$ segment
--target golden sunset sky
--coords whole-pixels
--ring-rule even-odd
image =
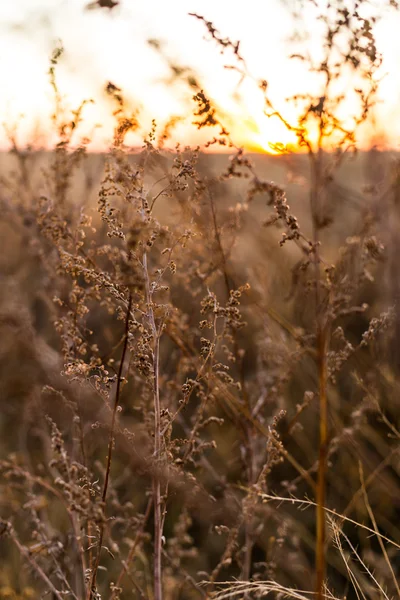
[[[159,129],[173,114],[186,117],[177,127],[175,137],[185,145],[205,141],[192,124],[193,90],[173,77],[168,63],[192,69],[199,83],[219,109],[235,143],[253,149],[268,149],[269,142],[290,143],[293,139],[280,123],[263,115],[263,99],[255,84],[248,80],[238,86],[238,74],[223,67],[234,62],[230,54],[222,56],[213,41],[208,40],[204,26],[187,13],[196,12],[213,22],[223,35],[241,41],[241,51],[253,76],[267,80],[273,100],[289,119],[295,116],[294,108],[285,105],[284,99],[292,94],[307,92],[313,84],[311,77],[298,62],[287,58],[294,48],[288,45],[288,38],[294,32],[290,10],[296,0],[124,0],[111,11],[106,9],[84,10],[90,0],[3,0],[0,4],[0,74],[2,83],[0,98],[1,122],[11,129],[17,126],[17,141],[22,145],[31,141],[48,146],[54,141],[49,116],[53,110],[53,97],[48,74],[50,56],[59,39],[66,50],[57,68],[57,79],[67,107],[76,108],[82,100],[91,98],[96,102],[85,109],[82,133],[92,136],[92,149],[104,149],[112,138],[112,105],[103,90],[108,80],[123,89],[128,106],[139,110],[142,130],[136,142],[150,129],[152,118],[156,119]],[[381,83],[380,102],[375,114],[375,123],[362,131],[361,142],[366,145],[375,137],[385,140],[386,145],[397,149],[400,133],[400,14],[383,12],[382,19],[376,30],[378,45],[384,57],[383,73],[387,74]],[[305,13],[303,22],[318,53],[318,38],[315,22]],[[7,148],[7,136],[3,126],[0,133],[0,148]],[[161,45],[161,53],[148,44],[148,39],[157,39]]]

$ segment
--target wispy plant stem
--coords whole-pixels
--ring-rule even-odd
[[[161,489],[160,480],[158,474],[158,469],[156,469],[153,482],[154,508],[154,525],[155,529],[154,550],[154,596],[155,600],[162,600],[162,566],[161,562],[162,552],[162,537],[163,523],[161,511]],[[155,421],[155,441],[154,452],[157,461],[160,457],[161,445],[160,403],[158,378],[159,362],[159,338],[157,337],[155,344],[154,369],[154,389]]]
[[[123,561],[123,566],[116,582],[115,588],[111,595],[110,600],[115,600],[118,588],[120,587],[125,574],[129,574],[129,567],[134,557],[137,548],[143,536],[143,533],[150,516],[153,503],[153,499],[151,497],[147,504],[146,510],[143,517],[143,520],[137,532],[134,540],[131,547],[130,547],[128,555],[125,561]]]
[[[128,347],[129,320],[132,306],[132,295],[129,294],[128,306],[126,315],[125,324],[124,341],[122,353],[118,372],[115,397],[109,437],[107,461],[104,484],[102,494],[103,511],[105,518],[106,501],[109,482],[114,441],[115,428],[117,412],[120,401],[123,368]],[[99,566],[104,533],[104,521],[100,525],[99,538],[97,548],[97,556],[92,571],[90,587],[87,595],[90,600],[96,597],[96,579]]]
[[[316,493],[316,543],[315,550],[316,596],[317,600],[324,600],[324,584],[326,572],[326,534],[325,511],[326,485],[328,430],[327,373],[328,328],[327,323],[327,316],[323,312],[321,288],[320,260],[319,245],[319,231],[322,218],[321,211],[321,200],[320,196],[322,180],[322,153],[321,143],[317,154],[311,153],[310,157],[312,165],[312,182],[310,199],[313,227],[315,282],[316,336],[319,404],[319,436],[318,467]],[[320,141],[322,143],[322,131]]]
[[[325,508],[326,488],[327,455],[328,445],[328,429],[327,425],[328,419],[327,384],[327,366],[326,362],[327,348],[327,333],[322,329],[318,333],[318,353],[319,407],[320,412],[319,419],[319,455],[316,496],[317,502],[317,524],[316,547],[316,591],[318,600],[324,599],[324,585],[326,566],[325,548],[326,544]]]
[[[25,546],[20,543],[11,524],[7,522],[2,522],[2,525],[7,525],[7,532],[13,542],[17,548],[19,552],[30,565],[33,570],[36,574],[44,583],[47,587],[52,593],[54,598],[58,600],[63,600],[64,594],[61,594],[55,587],[51,581],[43,570]]]
[[[157,328],[153,307],[153,301],[147,262],[147,256],[144,252],[143,259],[143,268],[145,280],[147,308],[149,321],[153,337],[153,390],[154,412],[154,458],[156,463],[156,467],[154,471],[153,482],[154,527],[154,600],[162,600],[162,540],[163,526],[162,509],[161,486],[158,467],[161,456],[162,435],[161,426],[161,413],[159,383],[159,364],[160,334]]]

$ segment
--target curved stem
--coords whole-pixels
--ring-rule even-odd
[[[108,447],[108,451],[105,478],[102,494],[102,500],[104,516],[105,517],[106,502],[111,466],[117,411],[120,401],[121,386],[123,369],[128,346],[129,321],[132,304],[132,296],[130,292],[125,322],[125,328],[124,343],[119,367],[114,404],[113,408],[111,424]],[[89,600],[96,597],[96,581],[100,560],[104,534],[104,521],[99,526],[100,531],[97,547],[97,556],[93,567],[90,585],[88,592],[88,596]]]

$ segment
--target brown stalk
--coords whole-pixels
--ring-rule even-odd
[[[316,495],[316,544],[315,548],[316,596],[317,600],[324,600],[324,584],[326,572],[326,528],[325,509],[328,442],[328,411],[327,388],[327,353],[329,341],[327,317],[324,318],[321,290],[321,282],[319,244],[319,232],[321,220],[321,211],[320,194],[322,179],[322,144],[324,137],[323,122],[320,118],[320,128],[317,154],[310,150],[309,157],[311,162],[313,182],[311,187],[310,204],[313,226],[315,285],[315,301],[317,336],[317,357],[319,404],[319,441]]]
[[[162,437],[161,422],[161,411],[159,387],[159,363],[160,341],[160,333],[157,328],[153,307],[153,302],[147,263],[147,256],[144,252],[143,259],[143,268],[145,280],[147,307],[148,305],[148,315],[153,337],[153,389],[154,411],[154,457],[157,463],[161,456]],[[156,469],[153,479],[154,530],[154,561],[153,565],[154,579],[154,600],[162,600],[162,541],[163,525],[162,508],[161,485],[160,479]]]
[[[111,595],[110,600],[115,600],[116,594],[116,590],[121,587],[121,584],[125,574],[129,573],[129,566],[133,559],[135,554],[136,549],[141,540],[146,525],[149,518],[153,502],[153,498],[150,498],[147,505],[143,520],[130,549],[127,557],[125,561],[123,561],[123,566],[120,572],[115,585],[115,589]]]
[[[108,488],[111,466],[117,411],[120,401],[121,386],[122,380],[122,373],[128,346],[129,321],[132,303],[132,296],[130,292],[125,322],[125,328],[124,343],[119,367],[114,404],[113,408],[111,424],[108,447],[108,451],[105,478],[102,495],[103,510],[105,514],[107,492]],[[96,591],[96,579],[99,566],[104,533],[104,523],[102,522],[99,527],[100,531],[97,547],[97,554],[93,570],[89,589],[86,597],[90,600],[95,597]]]
[[[320,407],[319,426],[319,454],[316,495],[317,505],[316,567],[316,592],[318,600],[324,599],[324,584],[326,569],[326,558],[325,554],[326,538],[325,511],[326,481],[328,446],[328,412],[327,389],[327,366],[326,361],[328,340],[328,336],[326,330],[320,330],[318,337],[318,359],[319,381],[319,403]]]
[[[61,594],[55,587],[44,571],[32,556],[26,547],[21,544],[17,537],[11,524],[7,522],[1,522],[1,527],[4,528],[7,533],[17,548],[19,552],[27,561],[38,576],[44,583],[52,593],[54,598],[58,600],[63,600],[64,594]]]
[[[228,271],[226,257],[221,238],[221,230],[218,223],[214,197],[211,189],[208,187],[209,196],[213,222],[216,243],[221,257],[221,268],[223,275],[226,288],[227,299],[229,299],[231,289],[230,278]],[[252,533],[251,518],[246,517],[244,524],[245,533],[244,556],[241,577],[244,581],[250,580],[252,565],[252,554],[254,545],[254,541]],[[248,420],[245,420],[243,424],[245,442],[244,440],[249,463],[248,468],[248,481],[250,489],[254,482],[253,471],[254,455],[253,455],[251,438],[252,434],[252,427]],[[251,408],[246,389],[243,369],[240,367],[240,379],[242,395],[249,414],[251,414]],[[238,364],[241,363],[236,333],[237,332],[233,332],[234,342],[234,353]],[[232,281],[233,287],[236,287]]]
[[[361,461],[359,461],[359,470],[361,483],[361,487],[366,507],[375,532],[376,532],[378,541],[383,555],[389,571],[391,575],[393,582],[395,588],[398,596],[400,599],[400,587],[395,574],[386,549],[385,545],[382,540],[380,536],[378,527],[374,513],[369,502],[368,495],[366,489],[364,475]]]

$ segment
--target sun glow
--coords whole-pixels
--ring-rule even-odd
[[[218,131],[198,131],[193,124],[193,91],[177,74],[180,67],[188,73],[193,73],[198,84],[214,102],[223,123],[235,144],[254,151],[278,154],[289,148],[298,150],[296,135],[276,117],[268,118],[264,111],[265,107],[263,95],[256,82],[257,78],[267,78],[277,106],[290,123],[296,124],[296,114],[292,105],[285,103],[285,98],[312,89],[309,76],[296,61],[289,61],[286,40],[290,23],[279,0],[262,3],[257,0],[248,0],[248,14],[258,15],[250,22],[244,21],[241,3],[230,3],[228,12],[226,0],[187,0],[184,7],[179,2],[167,4],[154,0],[139,4],[126,2],[114,11],[85,11],[86,0],[72,0],[55,4],[53,0],[36,0],[34,10],[32,0],[16,0],[12,3],[0,3],[0,76],[6,84],[0,99],[0,109],[9,131],[19,122],[18,138],[21,144],[30,143],[35,135],[48,147],[54,142],[49,120],[54,107],[48,76],[49,60],[56,41],[61,40],[66,52],[57,68],[57,78],[67,106],[74,110],[84,99],[93,98],[96,102],[84,110],[83,136],[94,130],[93,149],[104,149],[111,138],[114,124],[111,115],[114,108],[104,94],[104,87],[109,80],[122,89],[129,106],[139,109],[142,129],[135,142],[140,144],[155,118],[160,131],[173,115],[185,117],[174,130],[169,145],[173,146],[177,141],[190,145],[209,141]],[[378,107],[377,125],[392,145],[400,135],[400,121],[398,114],[400,83],[396,61],[400,51],[400,39],[396,34],[400,21],[400,16],[382,24],[378,32],[389,74],[382,82],[382,104]],[[238,82],[240,77],[235,69],[225,69],[232,57],[221,55],[212,40],[204,39],[204,26],[188,16],[189,11],[204,14],[226,35],[241,41],[241,50],[255,79]],[[0,147],[8,147],[8,140],[5,131],[0,131]],[[161,40],[159,53],[146,42],[150,39]],[[373,138],[371,129],[365,132],[365,140]],[[216,151],[226,149],[215,144],[209,150]]]
[[[261,115],[260,119],[248,118],[244,123],[247,130],[247,140],[244,144],[248,149],[273,154],[281,154],[285,152],[285,149],[295,148],[297,144],[297,136],[291,131],[277,118],[271,118]]]

